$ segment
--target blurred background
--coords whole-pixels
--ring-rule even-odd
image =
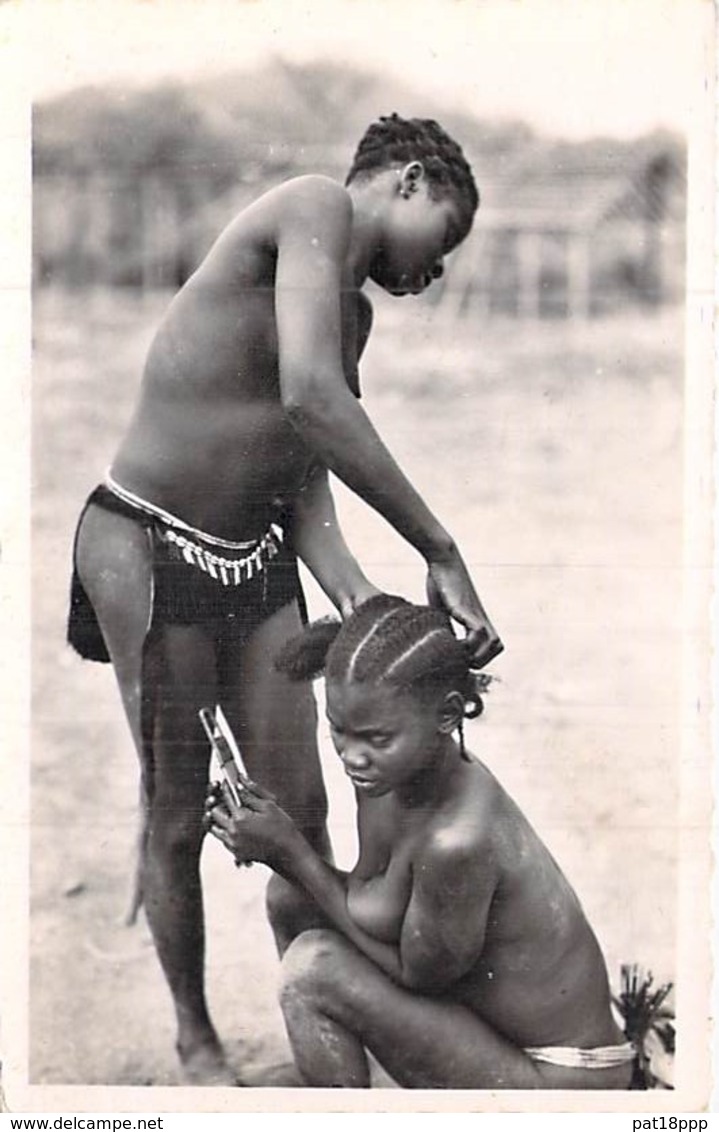
[[[434,117],[464,146],[483,199],[473,230],[427,295],[399,303],[370,285],[376,325],[362,365],[364,405],[398,461],[458,541],[505,646],[484,716],[468,727],[468,743],[514,794],[571,878],[603,946],[615,991],[622,963],[637,962],[660,982],[675,981],[680,817],[684,358],[688,130],[696,41],[675,3],[538,4],[484,3],[374,6],[349,2],[304,20],[288,5],[284,25],[275,5],[124,3],[94,9],[60,0],[33,27],[32,183],[33,375],[32,382],[33,768],[30,1067],[34,1084],[175,1084],[170,1003],[144,925],[121,927],[136,815],[136,766],[110,670],[80,662],[63,643],[72,537],[83,498],[103,474],[132,409],[147,349],[166,305],[237,211],[278,181],[312,170],[343,180],[362,132],[381,113]],[[239,875],[208,845],[204,860],[211,1006],[234,1059],[257,1074],[288,1054],[275,1001],[276,964],[262,908],[263,868]],[[377,583],[421,601],[423,563],[374,515],[337,483],[337,502],[349,542]],[[320,730],[338,863],[351,867],[355,847],[351,794],[334,761],[321,712]],[[327,612],[323,597],[306,577],[311,616]]]
[[[239,210],[277,181],[312,171],[344,180],[356,145],[368,124],[381,112],[438,118],[461,143],[476,173],[482,197],[481,220],[454,260],[451,276],[432,296],[448,316],[474,320],[500,313],[518,317],[584,318],[630,308],[639,312],[683,301],[686,198],[685,139],[667,130],[654,130],[633,139],[601,138],[573,142],[546,137],[520,120],[498,124],[362,69],[325,61],[309,65],[276,59],[262,68],[191,82],[177,80],[134,92],[119,87],[80,89],[36,105],[33,117],[33,275],[37,286],[120,287],[148,290],[179,287],[192,273],[220,231]]]

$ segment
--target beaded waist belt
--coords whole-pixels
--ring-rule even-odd
[[[226,586],[237,585],[250,580],[265,568],[266,564],[279,553],[280,536],[272,527],[257,543],[253,551],[238,558],[230,558],[218,555],[170,527],[166,527],[162,532],[163,540],[176,547],[184,561],[189,565],[198,567],[212,578]]]
[[[161,526],[159,530],[160,536],[172,555],[191,566],[197,567],[211,578],[225,586],[236,586],[249,581],[263,570],[269,561],[279,553],[283,538],[281,526],[273,523],[260,539],[238,542],[221,539],[191,526],[171,513],[145,500],[117,484],[108,473],[105,480],[106,485],[111,492],[138,511],[160,521]],[[220,554],[211,548],[220,548],[226,553]]]

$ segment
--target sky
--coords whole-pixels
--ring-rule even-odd
[[[109,80],[137,84],[168,76],[193,76],[252,65],[275,53],[300,62],[321,58],[368,66],[440,95],[450,104],[475,110],[481,117],[521,118],[542,131],[573,138],[600,133],[629,137],[661,124],[684,132],[694,123],[703,81],[713,63],[712,0],[7,0],[0,8],[0,56],[4,52],[35,101],[75,87]]]

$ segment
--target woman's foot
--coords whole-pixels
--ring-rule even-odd
[[[177,1050],[180,1061],[183,1084],[192,1086],[221,1087],[239,1087],[243,1084],[238,1075],[228,1064],[223,1048],[217,1039],[196,1043],[192,1048],[184,1047],[178,1042]]]
[[[305,1088],[305,1083],[294,1062],[282,1062],[280,1063],[262,1063],[247,1069],[245,1076],[245,1083],[246,1087]]]

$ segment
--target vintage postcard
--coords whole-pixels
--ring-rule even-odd
[[[710,0],[102,0],[11,0],[0,7],[3,198],[0,312],[4,351],[1,558],[3,758],[0,1045],[4,1106],[11,1112],[448,1112],[705,1113],[713,1107],[712,957],[714,390],[714,7]],[[343,629],[303,684],[275,670],[277,652],[300,627],[341,613]],[[236,814],[226,798],[205,803],[211,739],[225,760],[236,741],[259,791],[240,782]]]

